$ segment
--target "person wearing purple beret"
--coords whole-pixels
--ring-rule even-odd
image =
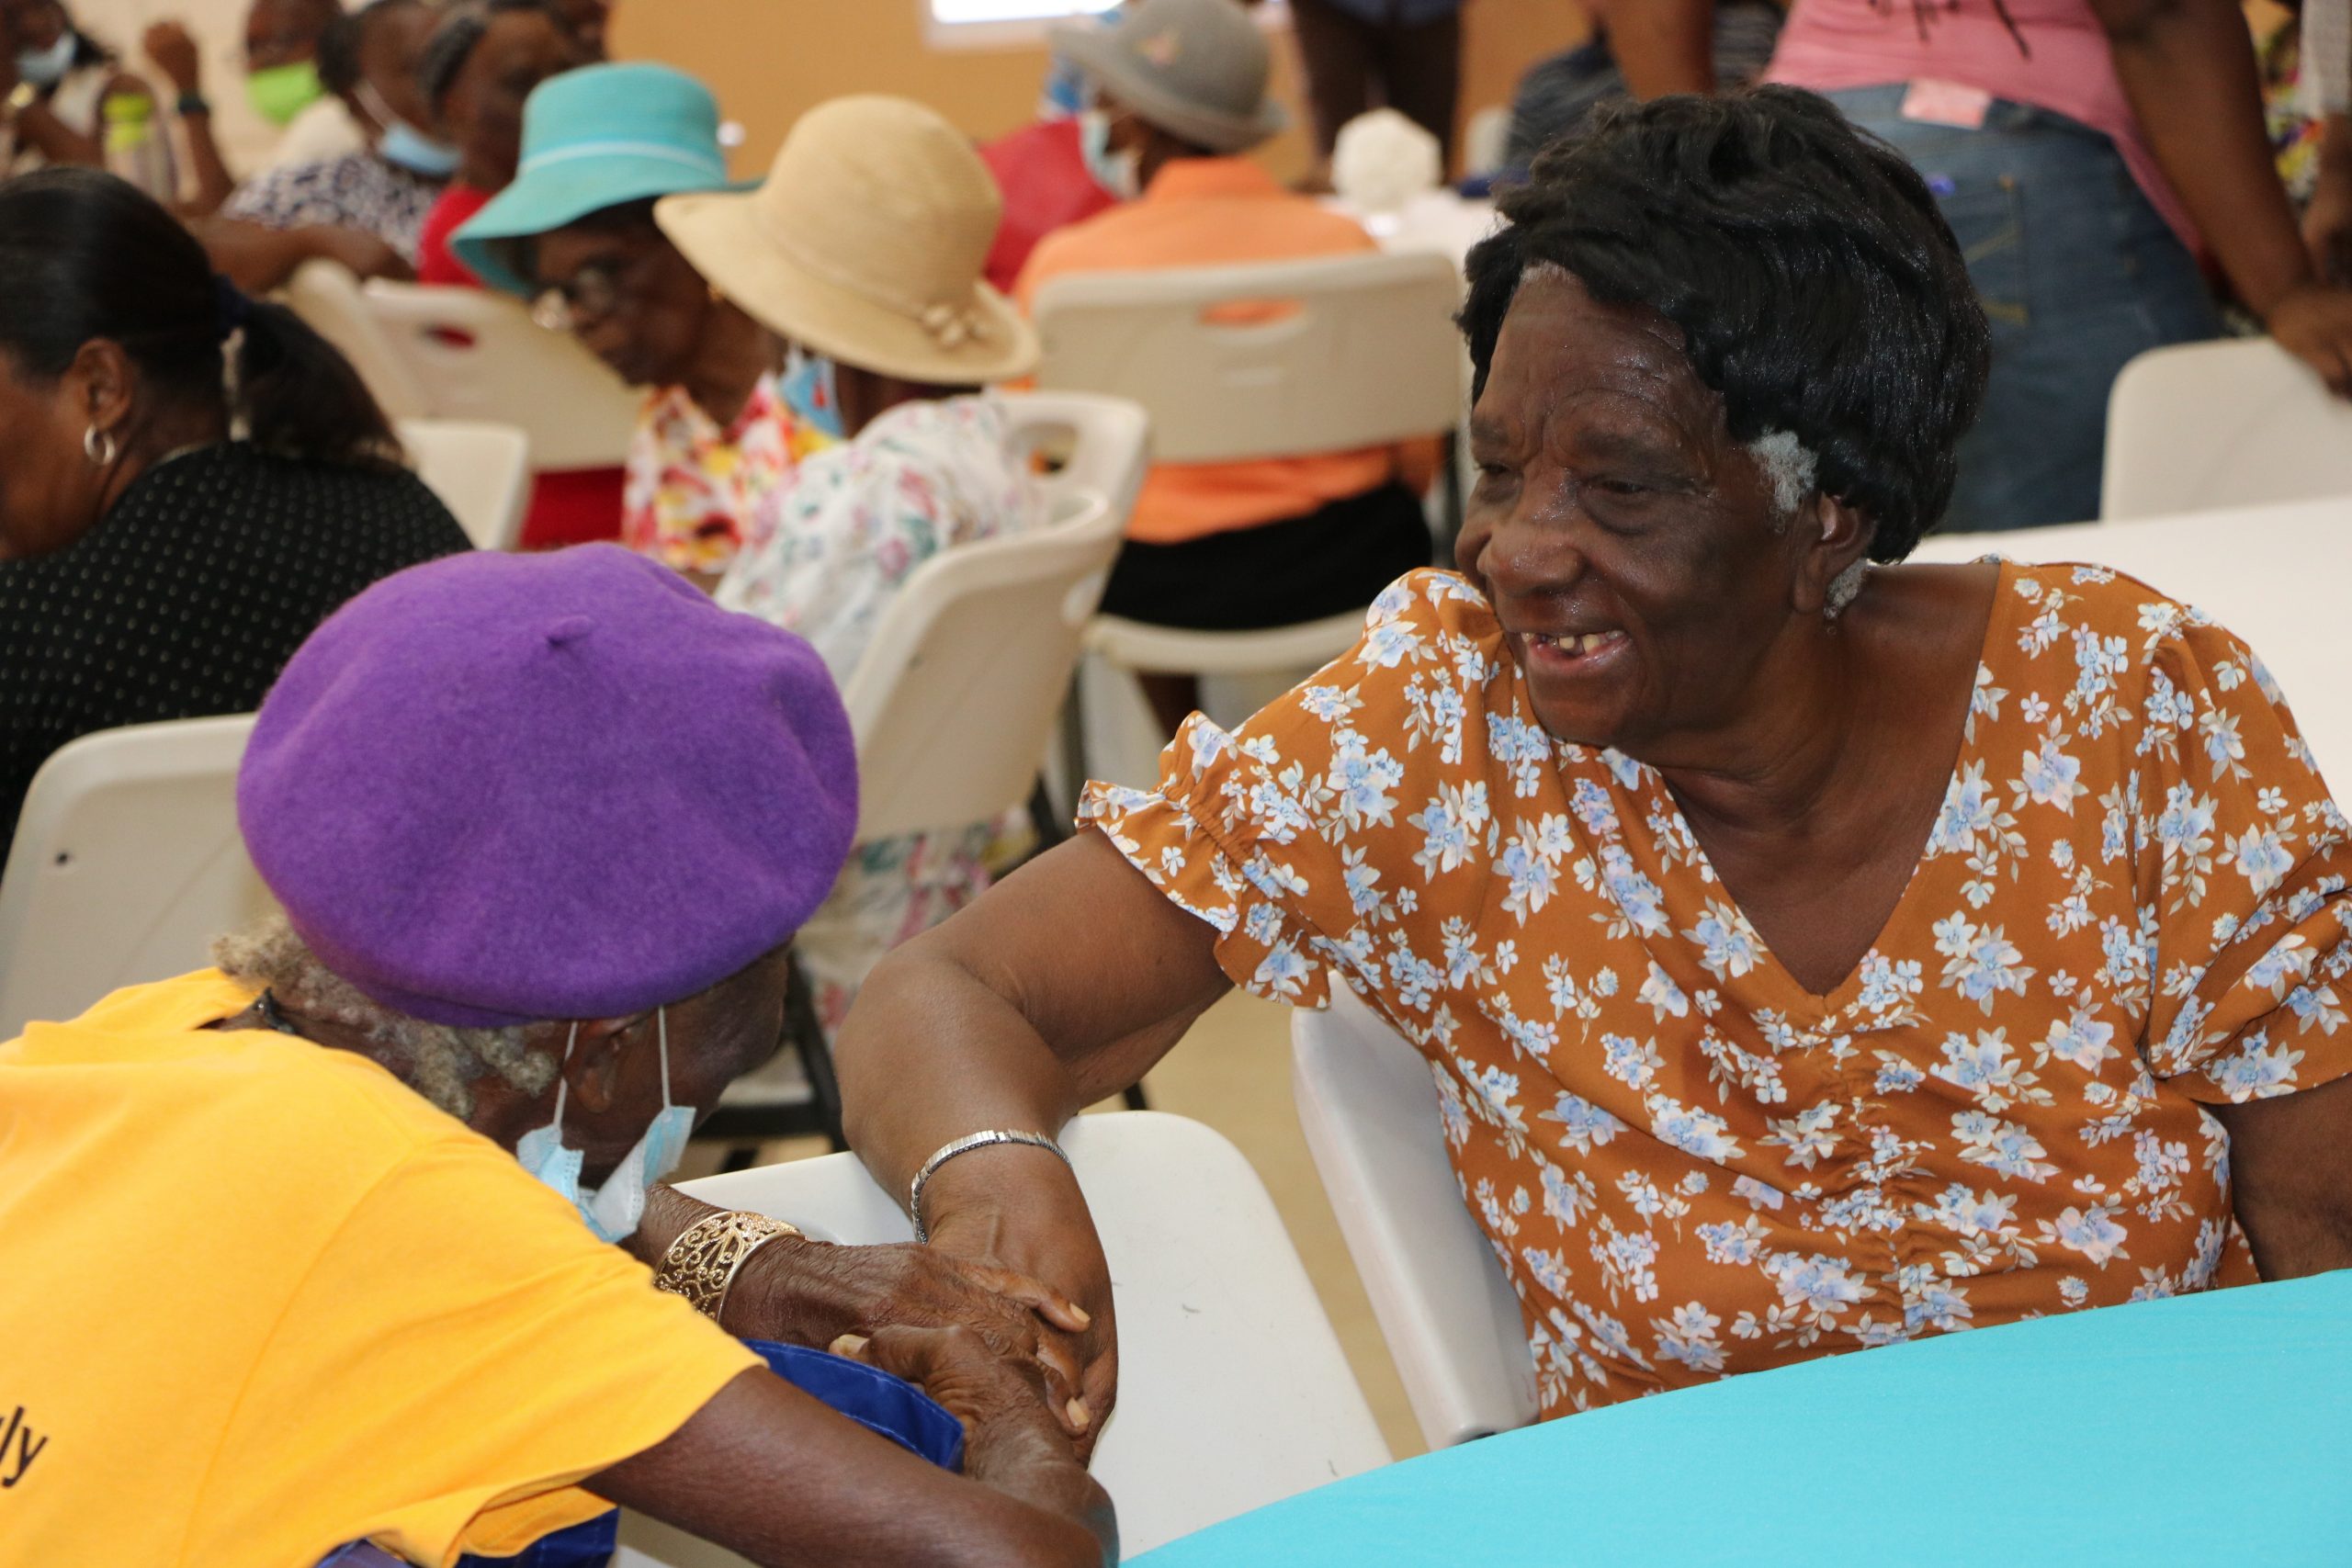
[[[778,1048],[793,934],[835,881],[857,818],[853,733],[820,657],[797,636],[717,607],[669,570],[612,546],[541,556],[463,555],[397,573],[352,599],[301,646],[262,706],[238,782],[239,818],[253,862],[282,909],[216,947],[218,968],[117,992],[72,1022],[36,1023],[0,1049],[0,1320],[12,1371],[0,1458],[12,1562],[202,1562],[215,1568],[300,1568],[357,1542],[405,1562],[515,1554],[626,1505],[767,1564],[1115,1562],[1112,1506],[1073,1452],[1087,1413],[1039,1326],[1083,1327],[1085,1314],[1035,1283],[935,1259],[922,1247],[831,1247],[763,1215],[711,1209],[657,1183],[726,1085]],[[780,1378],[737,1336],[827,1348],[924,1386],[966,1429],[960,1476],[888,1441]]]

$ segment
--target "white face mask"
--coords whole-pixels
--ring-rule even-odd
[[[561,1126],[569,1083],[561,1075],[578,1034],[575,1022],[559,1074],[559,1092],[552,1122],[526,1134],[516,1145],[516,1158],[529,1173],[572,1204],[594,1234],[606,1243],[618,1243],[633,1234],[640,1223],[649,1188],[677,1167],[694,1126],[694,1108],[671,1102],[665,1010],[656,1011],[662,1077],[663,1109],[597,1191],[583,1196],[580,1183],[584,1154],[561,1143]]]
[[[1114,151],[1109,145],[1113,118],[1107,111],[1096,108],[1084,111],[1079,116],[1083,157],[1089,172],[1102,188],[1121,201],[1133,201],[1141,194],[1140,151],[1133,148]]]

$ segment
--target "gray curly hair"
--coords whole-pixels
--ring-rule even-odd
[[[418,1020],[380,1005],[333,973],[279,913],[274,913],[245,931],[218,939],[211,949],[216,964],[228,976],[267,987],[281,1002],[300,1014],[356,1030],[370,1042],[388,1047],[407,1066],[402,1077],[435,1105],[463,1122],[473,1111],[473,1084],[492,1074],[524,1094],[537,1095],[553,1083],[559,1066],[552,1053],[526,1045],[523,1027],[482,1029],[447,1026]]]

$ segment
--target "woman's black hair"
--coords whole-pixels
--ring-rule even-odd
[[[509,12],[537,12],[548,17],[564,34],[571,31],[546,0],[463,0],[448,7],[421,52],[416,70],[417,80],[425,100],[436,116],[441,112],[442,103],[495,17]]]
[[[1679,327],[1697,374],[1724,396],[1730,434],[1744,442],[1783,429],[1816,456],[1819,491],[1860,509],[1875,525],[1869,554],[1883,562],[1902,559],[1940,516],[1953,491],[1957,444],[1979,412],[1988,365],[1988,330],[1958,246],[1923,179],[1891,146],[1851,127],[1826,99],[1795,88],[1770,86],[1724,97],[1672,96],[1606,111],[1587,133],[1539,155],[1528,184],[1505,192],[1498,206],[1509,225],[1470,252],[1464,327],[1479,392],[1522,271],[1547,262],[1566,269],[1600,302],[1653,309]]]
[[[118,344],[137,367],[142,385],[161,401],[217,406],[260,447],[294,457],[373,467],[395,467],[401,449],[382,412],[349,362],[284,306],[248,299],[215,275],[202,246],[155,200],[112,175],[87,168],[56,166],[0,184],[0,351],[25,378],[51,381],[67,372],[84,344],[99,338]],[[225,362],[225,342],[238,331],[243,334],[232,378]]]

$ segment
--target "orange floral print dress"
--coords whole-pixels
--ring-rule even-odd
[[[1829,996],[1810,995],[1782,969],[1723,889],[1660,777],[1623,755],[1555,742],[1542,730],[1487,604],[1460,577],[1419,571],[1385,592],[1357,649],[1228,735],[1196,715],[1166,753],[1157,791],[1091,788],[1083,811],[1165,895],[1216,928],[1222,967],[1261,997],[1318,1006],[1336,974],[1430,1059],[1462,1191],[1519,1294],[1547,1416],[1815,1356],[2076,1308],[2255,1280],[2255,1262],[2231,1210],[2227,1134],[2204,1106],[2301,1091],[2352,1070],[2346,1008],[2347,830],[2268,675],[2245,645],[2201,615],[2104,568],[2003,566],[1962,747],[1939,819],[1898,908],[1857,970]]]

